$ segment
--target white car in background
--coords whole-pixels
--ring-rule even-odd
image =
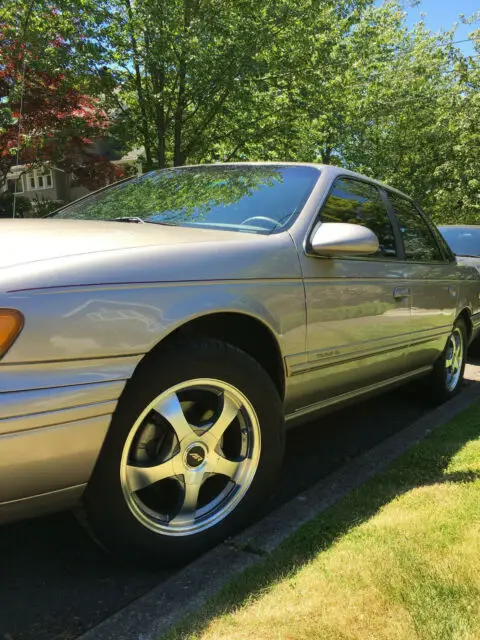
[[[458,264],[463,265],[474,266],[480,273],[480,225],[443,225],[438,227],[443,237],[453,252],[456,256]]]
[[[438,227],[443,237],[456,257],[457,264],[466,266],[475,267],[480,274],[480,225],[443,225]],[[477,356],[480,355],[480,339],[476,338],[472,343],[470,349],[470,353]]]

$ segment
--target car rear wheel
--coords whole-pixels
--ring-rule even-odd
[[[283,455],[283,423],[282,406],[278,393],[269,376],[253,358],[229,345],[209,340],[172,349],[151,360],[128,385],[120,401],[84,499],[84,508],[88,526],[102,546],[127,560],[141,561],[151,566],[182,564],[207,549],[249,522],[265,504],[274,485]]]
[[[430,388],[432,400],[436,402],[442,402],[448,400],[460,391],[463,379],[466,361],[467,345],[467,331],[465,323],[462,319],[458,319],[455,323],[442,354],[435,364],[430,379]]]

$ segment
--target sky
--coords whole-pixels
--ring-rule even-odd
[[[460,22],[458,16],[461,14],[468,16],[480,10],[480,0],[422,0],[419,6],[408,9],[407,25],[412,26],[417,22],[421,20],[421,12],[426,14],[424,20],[427,27],[434,32],[450,30],[455,22]],[[467,38],[469,33],[480,27],[480,24],[465,25],[459,24],[457,28],[457,34],[455,40],[462,40]],[[471,43],[461,43],[457,45],[466,55],[473,55],[475,52]]]

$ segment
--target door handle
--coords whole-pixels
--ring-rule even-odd
[[[395,300],[399,300],[410,297],[410,289],[407,287],[396,287],[393,292],[393,296]]]

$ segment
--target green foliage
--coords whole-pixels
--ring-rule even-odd
[[[0,194],[0,217],[13,217],[15,195],[9,192],[4,193]],[[15,205],[15,214],[19,217],[29,217],[32,211],[32,204],[30,200],[22,196],[17,195]]]
[[[77,89],[99,97],[112,122],[109,135],[126,148],[144,147],[146,169],[199,162],[242,160],[291,160],[340,164],[376,177],[411,194],[440,222],[480,222],[480,59],[479,30],[471,32],[477,55],[465,56],[455,45],[455,28],[440,35],[431,33],[422,22],[408,30],[402,0],[390,0],[380,5],[372,0],[137,0],[22,0],[5,0],[0,11],[0,25],[6,25],[28,44],[28,51],[41,51],[43,55],[30,58],[42,71],[62,70]],[[0,126],[12,116],[0,108]],[[69,45],[63,48],[55,45],[57,35]]]
[[[26,217],[42,218],[55,211],[67,203],[59,200],[35,200],[32,209]]]

